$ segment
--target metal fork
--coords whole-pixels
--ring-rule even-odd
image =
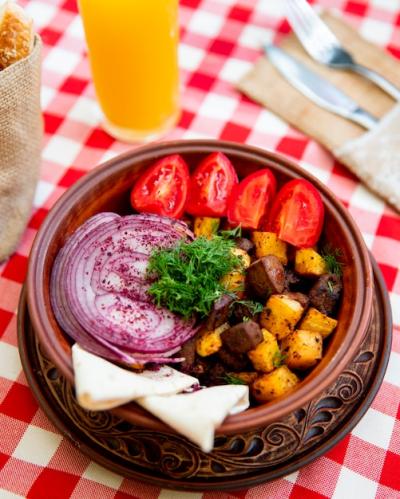
[[[308,53],[312,57],[320,63],[336,68],[351,70],[369,79],[390,95],[396,100],[400,100],[400,89],[391,83],[378,73],[356,62],[348,51],[341,45],[339,41],[329,28],[324,23],[306,0],[286,0],[287,8],[287,18],[297,36]]]

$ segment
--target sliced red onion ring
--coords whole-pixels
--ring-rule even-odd
[[[90,283],[90,276],[97,270],[102,267],[113,254],[125,254],[131,252],[143,252],[148,256],[155,247],[165,247],[170,246],[182,238],[182,230],[177,231],[170,225],[156,224],[139,215],[111,221],[101,226],[84,240],[68,266],[67,275],[67,290],[75,290],[67,295],[70,307],[75,316],[79,316],[81,324],[87,329],[91,329],[96,335],[104,338],[113,343],[133,351],[162,353],[181,344],[180,337],[187,330],[192,330],[194,326],[163,309],[153,308],[153,315],[148,309],[143,313],[143,303],[136,300],[132,300],[120,293],[114,296],[115,302],[100,302],[101,309],[96,306],[96,294]],[[138,329],[134,323],[139,319],[146,335],[151,330],[151,342],[143,344],[143,336],[138,336]],[[123,313],[128,315],[123,327],[119,324]],[[114,313],[111,317],[107,312],[107,308]],[[123,307],[117,305],[123,299]]]
[[[62,328],[86,349],[98,355],[127,363],[166,362],[179,361],[183,359],[171,358],[196,331],[193,321],[185,321],[166,310],[153,305],[147,292],[150,283],[146,275],[146,268],[150,253],[156,248],[168,247],[183,239],[193,238],[193,234],[183,222],[148,214],[120,217],[116,214],[104,213],[92,217],[71,236],[56,258],[51,279],[51,299],[56,318]]]

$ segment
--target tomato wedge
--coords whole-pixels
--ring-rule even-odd
[[[253,229],[257,229],[266,213],[268,205],[275,195],[276,189],[276,180],[272,172],[268,169],[261,169],[246,177],[238,184],[234,186],[228,202],[228,207],[227,214],[228,220],[231,225],[240,225],[244,228]]]
[[[186,207],[186,211],[195,216],[202,216],[221,217],[226,215],[228,199],[233,187],[238,183],[238,178],[235,170],[229,159],[222,152],[213,153],[206,157],[194,171],[190,178],[189,191],[190,193]]]
[[[268,229],[277,234],[280,239],[300,248],[310,247],[316,244],[320,236],[324,219],[324,206],[320,195],[317,189],[308,181],[301,179],[295,179],[284,185],[277,195],[270,210]]]
[[[143,212],[152,213],[173,218],[180,218],[183,214],[188,192],[189,178],[189,173],[188,166],[180,155],[171,155],[161,159],[147,169],[139,178],[132,189],[130,198],[132,207],[139,212]]]

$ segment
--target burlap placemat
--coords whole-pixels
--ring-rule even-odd
[[[31,209],[38,178],[40,165],[41,143],[43,131],[43,125],[40,107],[40,77],[41,55],[41,39],[36,36],[33,50],[28,57],[0,71],[0,261],[9,256],[15,249],[27,222]]]
[[[265,57],[261,57],[250,71],[237,85],[240,90],[328,148],[337,158],[345,164],[375,192],[400,210],[400,145],[397,132],[400,127],[400,106],[398,111],[393,99],[368,80],[353,73],[329,68],[315,62],[308,56],[293,33],[285,38],[281,45],[283,49],[302,61],[325,78],[329,80],[355,100],[364,108],[379,118],[388,115],[385,121],[373,131],[367,133],[362,127],[334,114],[322,109],[301,94],[284,79]],[[343,44],[356,57],[357,61],[377,71],[400,88],[400,62],[378,47],[364,39],[345,22],[331,14],[325,13],[321,16]],[[355,140],[363,136],[363,140]],[[386,147],[385,153],[381,147]]]

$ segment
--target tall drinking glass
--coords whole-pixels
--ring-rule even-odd
[[[165,132],[175,124],[179,115],[179,80],[177,55],[178,41],[178,0],[78,0],[84,26],[95,90],[105,117],[104,127],[113,136],[121,140],[133,142],[153,139]]]

